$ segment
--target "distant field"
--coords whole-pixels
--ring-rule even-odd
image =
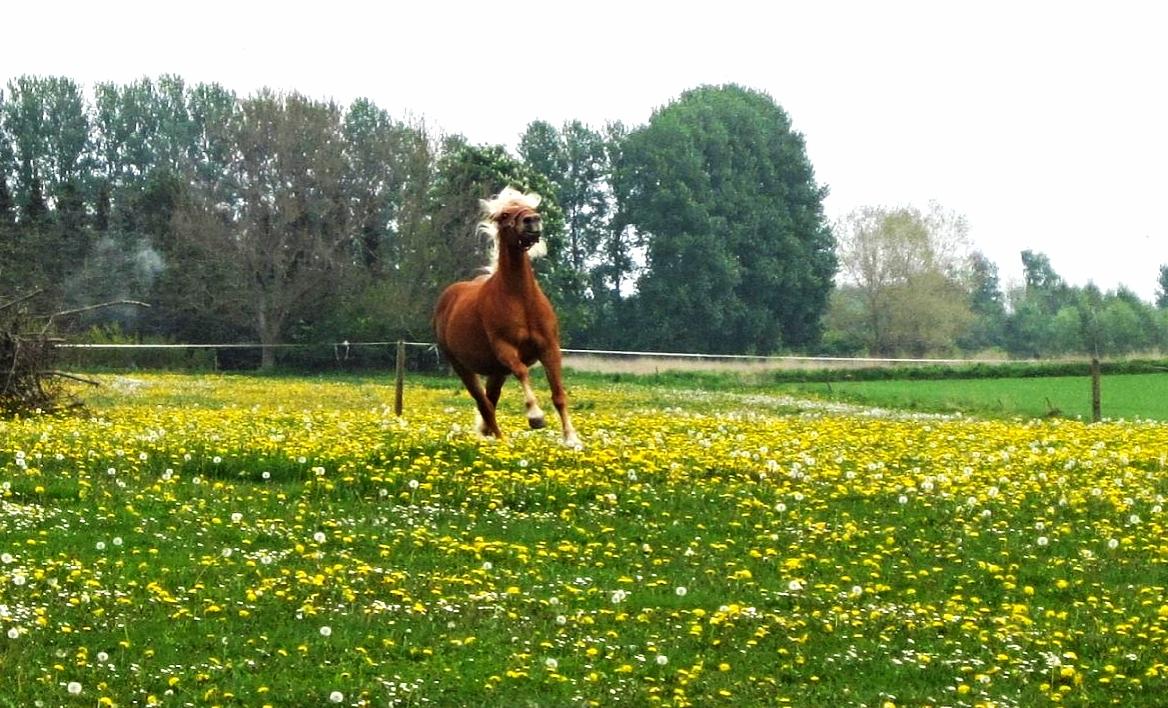
[[[1050,415],[1091,420],[1091,390],[1089,377],[1050,377],[1046,378],[1025,378],[901,381],[865,381],[783,385],[778,387],[782,391],[830,398],[879,407],[945,412],[961,412],[994,417],[1040,417]],[[1129,374],[1103,377],[1101,386],[1102,414],[1106,419],[1127,419],[1168,420],[1168,374]]]

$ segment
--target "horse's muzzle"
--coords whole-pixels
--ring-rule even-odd
[[[527,230],[529,231],[524,231],[519,234],[519,243],[524,250],[528,250],[540,240],[542,232],[541,230]]]

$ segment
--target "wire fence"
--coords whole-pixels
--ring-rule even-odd
[[[730,354],[594,349],[562,348],[563,354],[579,358],[668,361],[716,362],[783,365],[832,365],[855,366],[890,365],[962,365],[1002,363],[1001,360],[950,358],[900,358]],[[332,352],[333,358],[343,361],[352,357],[354,352],[366,349],[388,352],[400,346],[431,352],[438,358],[437,345],[432,342],[402,340],[380,341],[345,341],[336,342],[272,344],[250,343],[61,343],[58,348],[69,350],[144,352],[155,351],[200,351],[213,352],[242,350],[260,352],[266,349],[281,351],[317,351]]]

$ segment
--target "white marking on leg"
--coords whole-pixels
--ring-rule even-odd
[[[569,414],[566,409],[562,411],[563,436],[564,444],[577,449],[582,449],[583,445],[575,429],[571,422]]]
[[[544,421],[544,414],[539,405],[529,379],[524,379],[522,382],[525,398],[526,414],[529,422],[536,421]]]
[[[489,434],[485,420],[482,416],[481,412],[475,407],[475,427],[481,435],[486,436]]]

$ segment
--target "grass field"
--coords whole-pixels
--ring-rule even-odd
[[[1089,376],[1077,377],[1000,378],[933,380],[843,381],[826,384],[789,384],[779,388],[790,392],[843,399],[854,403],[892,408],[947,412],[970,412],[991,417],[1041,417],[1049,415],[1091,420],[1091,385]],[[1168,421],[1168,374],[1127,374],[1103,377],[1101,385],[1102,415],[1107,418],[1132,420],[1141,419]]]
[[[89,415],[0,421],[0,705],[713,705],[928,705],[1157,704],[1168,689],[1168,547],[1164,504],[1168,426],[1150,422],[1019,421],[833,411],[766,393],[568,381],[584,449],[565,448],[553,431],[524,432],[521,399],[513,382],[504,393],[504,443],[485,441],[470,431],[470,405],[452,381],[421,380],[406,388],[406,417],[392,415],[393,389],[372,380],[139,375],[102,377],[104,389],[88,395]]]

